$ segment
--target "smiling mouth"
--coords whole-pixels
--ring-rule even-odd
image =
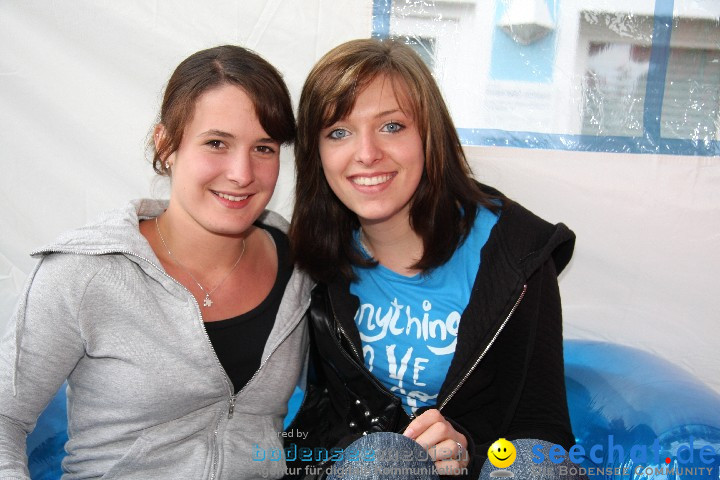
[[[354,184],[364,186],[372,186],[379,185],[385,183],[394,177],[397,173],[391,173],[389,174],[384,174],[370,177],[366,176],[357,176],[350,179]]]
[[[236,196],[219,192],[212,192],[216,195],[221,198],[231,201],[237,202],[242,201],[248,198],[250,196],[248,195]]]
[[[510,455],[507,456],[503,458],[499,457],[498,456],[494,454],[493,456],[497,459],[501,461],[504,461],[508,459],[509,457],[510,459]]]

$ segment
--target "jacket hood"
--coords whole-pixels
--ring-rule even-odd
[[[509,263],[518,267],[520,272],[526,278],[552,257],[558,275],[566,267],[572,257],[575,241],[575,234],[563,223],[553,224],[544,220],[514,201],[509,199],[496,189],[480,184],[481,189],[486,193],[496,197],[503,203],[500,219],[491,235],[498,236],[499,244],[503,246],[508,258]]]
[[[69,253],[93,255],[107,253],[128,253],[140,256],[144,258],[156,260],[156,256],[147,241],[138,230],[138,225],[141,220],[151,219],[161,215],[168,206],[168,200],[138,199],[132,201],[123,208],[109,211],[101,215],[97,220],[82,227],[68,231],[62,234],[53,242],[30,253],[35,257],[51,253]],[[265,225],[277,228],[285,233],[288,229],[288,222],[277,213],[267,210],[256,220]]]
[[[116,252],[132,253],[148,258],[156,258],[151,248],[137,228],[140,220],[151,218],[158,216],[167,208],[168,202],[164,200],[139,199],[131,202],[121,209],[111,210],[104,213],[94,221],[82,227],[64,232],[57,239],[43,247],[32,252],[31,255],[35,257],[50,253],[72,253],[89,255]]]
[[[552,224],[540,218],[517,203],[510,203],[502,214],[506,220],[497,224],[499,236],[509,255],[511,263],[516,263],[527,277],[549,259],[553,260],[558,274],[567,266],[572,256],[575,242],[575,234],[563,223]]]

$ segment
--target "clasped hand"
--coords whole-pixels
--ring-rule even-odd
[[[414,418],[402,434],[414,440],[426,449],[440,475],[458,475],[468,464],[470,459],[467,449],[467,440],[465,436],[456,430],[437,409],[431,409]]]

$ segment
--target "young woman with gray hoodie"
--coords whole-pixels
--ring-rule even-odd
[[[152,140],[154,171],[171,179],[170,201],[140,200],[107,214],[96,223],[65,234],[53,243],[33,253],[39,259],[0,346],[0,479],[28,479],[25,441],[38,416],[65,379],[68,384],[68,436],[63,478],[144,479],[233,479],[283,476],[285,463],[256,452],[282,449],[277,433],[281,431],[287,403],[302,369],[307,350],[307,332],[303,318],[312,284],[307,277],[294,270],[289,260],[285,220],[266,209],[278,176],[280,146],[294,139],[295,124],[288,91],[279,73],[257,54],[236,46],[222,46],[194,53],[180,64],[170,78]]]

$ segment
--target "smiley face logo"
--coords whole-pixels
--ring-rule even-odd
[[[516,449],[512,443],[504,438],[500,438],[492,444],[488,450],[488,458],[492,465],[498,468],[506,468],[513,464],[516,458]]]

